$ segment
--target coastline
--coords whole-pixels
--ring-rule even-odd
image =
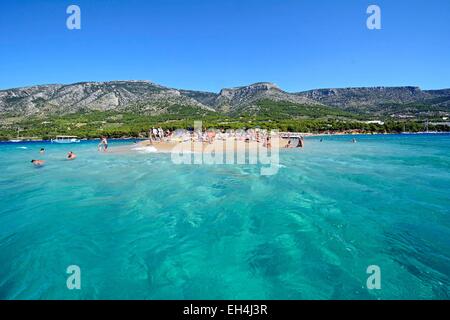
[[[370,136],[375,135],[425,135],[423,134],[432,135],[441,135],[450,134],[450,132],[446,131],[440,131],[442,132],[435,131],[429,132],[370,132],[347,132],[325,133],[294,132],[279,132],[279,134],[283,134],[294,136],[313,137],[336,136],[351,136],[366,135]],[[51,140],[37,139],[27,139],[16,142],[17,141],[10,141],[14,139],[4,140],[0,139],[0,143],[15,143],[38,142],[51,143]],[[121,137],[119,138],[108,138],[109,141],[129,141],[127,140],[145,141],[149,138],[137,137]],[[100,138],[81,138],[80,141],[100,141]]]

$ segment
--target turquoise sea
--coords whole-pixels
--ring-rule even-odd
[[[450,299],[450,135],[381,135],[377,136],[357,136],[358,143],[352,144],[348,136],[306,138],[305,150],[281,150],[279,173],[272,176],[261,176],[259,165],[174,165],[169,154],[101,154],[96,151],[97,142],[85,142],[75,145],[40,143],[0,143],[0,299]],[[81,290],[68,290],[66,267],[77,264],[81,270]],[[381,290],[368,290],[366,268],[375,264],[381,268]],[[34,158],[47,160],[43,168],[34,168],[29,161]],[[71,162],[63,160],[68,151],[74,151],[79,158]],[[111,147],[130,143],[125,141],[112,141]],[[40,147],[46,147],[46,156],[39,156]]]

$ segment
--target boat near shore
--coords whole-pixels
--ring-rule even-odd
[[[77,136],[56,136],[56,138],[51,140],[52,143],[67,144],[75,143],[79,143],[80,141]]]
[[[16,139],[11,139],[7,141],[14,143],[19,143],[23,141],[23,138],[19,137],[21,129],[20,131],[20,128],[18,128],[17,131],[17,135]]]

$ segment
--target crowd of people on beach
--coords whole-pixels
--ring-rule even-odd
[[[268,130],[258,129],[221,130],[215,129],[190,130],[180,129],[172,131],[168,129],[164,131],[161,127],[157,128],[153,127],[149,131],[148,137],[151,143],[156,142],[199,142],[211,144],[218,140],[223,140],[233,139],[237,141],[263,143],[264,146],[271,146],[271,141],[272,135]],[[296,134],[286,133],[279,136],[289,141],[282,147],[287,148],[304,148],[305,146],[304,134]],[[353,137],[350,142],[355,143],[358,141]],[[323,142],[323,138],[320,138],[319,142]]]
[[[170,130],[166,130],[164,133],[164,131],[161,127],[157,128],[154,127],[149,130],[149,139],[152,141],[162,141],[170,137],[171,133]]]
[[[272,134],[266,130],[259,129],[237,130],[216,130],[212,129],[194,130],[183,130],[181,129],[173,131],[167,130],[165,131],[161,128],[156,128],[154,127],[149,130],[149,139],[151,143],[156,142],[198,142],[211,144],[217,141],[224,141],[230,139],[249,143],[252,142],[262,143],[264,147],[271,148],[272,144]],[[304,141],[303,137],[300,137],[298,143],[292,144],[290,137],[288,144],[284,147],[289,148],[304,148]],[[296,139],[294,136],[292,139]]]
[[[286,144],[285,148],[303,148],[304,146],[304,137],[302,136],[296,139],[297,141],[295,145],[292,144],[292,140],[290,138],[288,141],[287,146]]]

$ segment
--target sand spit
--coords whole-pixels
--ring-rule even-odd
[[[186,153],[188,152],[197,153],[210,153],[214,151],[218,152],[222,152],[225,154],[230,152],[234,153],[243,152],[257,152],[258,148],[262,148],[267,149],[265,145],[261,142],[252,141],[247,142],[230,138],[223,140],[215,140],[213,143],[193,141],[183,141],[179,142],[173,141],[156,141],[151,142],[150,140],[142,141],[129,145],[113,147],[109,148],[107,153],[120,154],[138,154],[167,153],[178,152],[181,150]],[[289,140],[280,138],[278,141],[278,147],[282,148],[286,146]],[[272,139],[272,147],[277,147],[277,143],[276,139]]]

